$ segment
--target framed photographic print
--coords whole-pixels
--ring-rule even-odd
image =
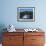
[[[34,22],[35,20],[35,7],[18,7],[17,10],[17,21],[28,22]]]

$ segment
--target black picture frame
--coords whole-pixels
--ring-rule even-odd
[[[35,7],[17,7],[17,21],[26,22],[34,22],[35,20]]]

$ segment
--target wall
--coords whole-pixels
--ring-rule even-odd
[[[28,27],[32,28],[30,27],[34,28],[37,27],[35,28],[39,27],[46,28],[46,15],[45,11],[46,13],[46,8],[45,3],[46,5],[46,0],[44,1],[45,0],[40,1],[42,0],[19,0],[21,1],[17,0],[2,0],[1,3],[1,9],[0,22],[0,26],[2,24],[6,26],[10,24],[12,24],[17,28],[30,28]],[[17,19],[17,7],[35,7],[35,22],[18,22]]]
[[[46,33],[46,7],[45,3],[46,5],[46,0],[0,0],[0,26],[1,28],[0,29],[2,29],[3,26],[3,28],[9,26],[7,25],[12,24],[17,28],[38,28],[36,27],[42,28]],[[18,22],[17,19],[17,7],[35,7],[35,22]],[[0,31],[1,31],[2,30],[0,30]]]
[[[24,0],[26,1],[22,0],[18,1],[20,0],[1,0],[1,11],[0,20],[0,24],[4,24],[6,26],[10,24],[16,25],[14,26],[17,28],[27,28],[31,27],[29,28],[34,27],[41,27],[46,28],[46,23],[45,19],[46,21],[46,16],[44,15],[46,15],[45,11],[46,13],[46,8],[45,3],[46,5],[46,0],[44,1],[45,0],[40,1],[42,0]],[[27,7],[25,6],[30,7],[35,7],[35,22],[17,22],[17,7]]]

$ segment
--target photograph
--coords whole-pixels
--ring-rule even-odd
[[[35,13],[35,8],[33,7],[18,7],[17,10],[17,20],[19,21],[23,21],[27,22],[30,21],[28,22],[34,21]]]

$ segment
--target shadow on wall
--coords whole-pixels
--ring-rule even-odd
[[[2,38],[3,34],[1,34],[7,30],[4,30],[2,29],[6,28],[4,24],[0,24],[0,43],[2,43]]]

